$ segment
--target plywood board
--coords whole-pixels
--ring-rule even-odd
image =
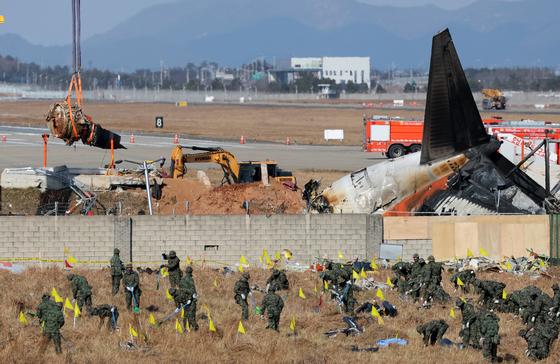
[[[431,239],[430,221],[431,217],[420,216],[416,217],[410,216],[404,217],[384,217],[384,240],[414,240]]]
[[[434,257],[438,260],[442,260],[453,259],[455,256],[455,228],[454,224],[446,223],[433,223],[432,226],[432,250]]]
[[[459,222],[455,224],[455,256],[460,257],[465,257],[467,254],[467,249],[470,249],[475,255],[478,251],[478,224],[474,222]]]

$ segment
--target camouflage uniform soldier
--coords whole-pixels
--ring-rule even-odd
[[[353,295],[353,284],[352,280],[347,280],[344,287],[342,290],[342,300],[344,312],[351,314],[353,315],[356,302]]]
[[[74,274],[70,274],[66,277],[70,282],[73,295],[73,298],[76,299],[78,306],[81,310],[84,305],[89,309],[92,305],[92,300],[91,296],[92,294],[91,287],[88,282],[86,278],[82,276]]]
[[[120,258],[120,251],[118,248],[114,248],[114,254],[110,261],[112,281],[112,294],[115,295],[118,293],[121,280],[123,276],[124,267],[123,263]]]
[[[549,310],[551,314],[551,316],[555,316],[556,321],[560,315],[560,287],[555,282],[552,287],[554,294],[551,302],[551,306]]]
[[[422,284],[423,292],[424,304],[428,304],[433,298],[436,292],[436,288],[440,285],[441,281],[441,273],[442,267],[440,264],[436,263],[434,258],[431,254],[428,258],[428,263],[423,266],[422,271]]]
[[[248,317],[248,304],[247,300],[250,293],[250,287],[249,282],[250,276],[248,272],[244,272],[241,277],[235,284],[234,289],[234,297],[237,304],[241,306],[242,312],[242,319],[247,321]]]
[[[528,347],[525,353],[527,357],[535,361],[538,360],[542,360],[548,357],[550,353],[550,349],[554,340],[558,337],[558,326],[552,321],[550,320],[545,323],[528,328],[519,331],[519,335],[526,340]]]
[[[413,262],[411,265],[411,270],[407,294],[410,294],[415,303],[419,299],[420,295],[420,291],[422,287],[422,271],[425,264],[424,260],[419,258],[418,254],[416,252],[413,256]]]
[[[408,288],[409,278],[411,270],[411,265],[406,262],[398,262],[391,267],[396,276],[391,280],[401,295],[405,295]]]
[[[469,285],[473,284],[473,283],[476,278],[475,272],[471,269],[467,269],[456,273],[451,276],[450,281],[453,285],[455,289],[456,289],[460,288],[457,282],[458,279],[463,282],[463,286],[461,286],[461,289],[463,293],[468,293],[470,292]]]
[[[425,346],[431,345],[435,345],[436,342],[441,342],[442,339],[449,326],[444,320],[434,320],[422,325],[418,325],[416,329],[419,334],[423,336],[423,341]]]
[[[188,319],[187,314],[188,306],[192,303],[192,299],[189,303],[189,298],[188,294],[186,290],[180,289],[170,288],[169,291],[170,295],[173,297],[176,307],[180,309],[184,309],[185,313],[183,317],[183,327],[186,327]],[[198,329],[198,327],[195,328]]]
[[[499,329],[499,319],[494,313],[485,310],[479,314],[479,321],[480,319],[479,327],[482,343],[482,349],[484,357],[492,361],[497,361],[497,348],[500,342]]]
[[[45,311],[42,318],[43,322],[43,340],[39,350],[42,355],[44,353],[48,344],[51,340],[54,342],[55,348],[57,354],[62,354],[61,343],[61,339],[60,328],[65,324],[64,315],[62,309],[62,303],[53,305],[55,306],[51,307]]]
[[[187,300],[186,302],[187,306],[185,308],[185,318],[188,322],[191,328],[196,331],[199,327],[197,323],[196,317],[197,303],[197,293],[195,283],[192,274],[193,270],[191,266],[187,266],[185,270],[185,274],[182,278],[179,285],[179,291],[186,296]]]
[[[176,251],[170,251],[169,254],[170,255],[162,254],[162,257],[168,261],[168,263],[166,266],[168,270],[170,286],[174,288],[178,287],[182,277],[182,272],[180,269],[180,259],[176,255]]]
[[[267,287],[271,287],[273,283],[276,284],[277,288],[278,291],[282,290],[286,290],[289,289],[289,283],[287,277],[285,273],[277,269],[273,269],[271,276],[268,278],[267,283]]]
[[[275,330],[279,332],[279,324],[280,316],[284,306],[284,303],[281,297],[276,294],[277,286],[276,284],[271,284],[267,293],[264,298],[262,302],[262,316],[266,313],[268,314],[268,324],[266,328]]]
[[[137,272],[133,271],[131,263],[127,263],[123,279],[123,283],[125,287],[125,296],[126,306],[129,311],[132,309],[132,304],[134,304],[134,308],[139,307],[141,302],[139,302],[142,292],[140,286],[139,276]]]
[[[54,309],[58,309],[58,307],[55,302],[50,299],[50,295],[46,293],[42,295],[42,299],[40,303],[37,308],[36,313],[37,317],[40,321],[41,325],[43,324],[45,319],[44,319],[48,310]]]
[[[478,293],[480,294],[479,302],[487,309],[499,308],[501,307],[503,291],[506,285],[500,282],[488,280],[482,280],[474,279],[473,285]]]
[[[479,341],[480,337],[478,321],[478,316],[473,306],[469,303],[465,302],[460,299],[456,299],[456,307],[460,309],[462,314],[462,325],[461,330],[459,334],[462,340],[462,347],[465,348],[472,346],[473,348],[480,349],[480,345]]]

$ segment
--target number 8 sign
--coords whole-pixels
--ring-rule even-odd
[[[164,119],[163,116],[159,116],[155,117],[155,127],[158,128],[163,128],[164,123]]]

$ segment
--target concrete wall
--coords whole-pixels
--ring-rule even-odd
[[[271,254],[284,249],[292,250],[295,262],[309,263],[316,257],[337,257],[339,250],[349,259],[354,258],[369,259],[378,254],[382,236],[382,220],[381,216],[361,215],[293,215],[243,216],[159,216],[111,217],[102,216],[88,217],[0,217],[0,258],[39,258],[49,260],[63,260],[65,246],[73,257],[85,261],[105,261],[109,259],[115,246],[120,248],[123,260],[132,260],[137,263],[159,262],[161,253],[174,249],[183,260],[187,255],[194,259],[204,259],[209,262],[232,264],[238,262],[241,255],[245,255],[249,262],[257,263],[264,248]],[[103,265],[99,262],[92,265]]]

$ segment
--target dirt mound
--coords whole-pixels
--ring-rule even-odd
[[[249,201],[250,214],[280,214],[284,213],[291,214],[301,213],[305,205],[300,192],[290,190],[278,182],[273,181],[267,188],[260,183],[229,185],[211,188],[206,187],[196,180],[190,179],[175,180],[171,179],[165,179],[162,197],[159,202],[158,213],[163,215],[170,214],[186,214],[186,201],[189,202],[189,213],[196,215],[211,215],[244,214],[243,201]]]

